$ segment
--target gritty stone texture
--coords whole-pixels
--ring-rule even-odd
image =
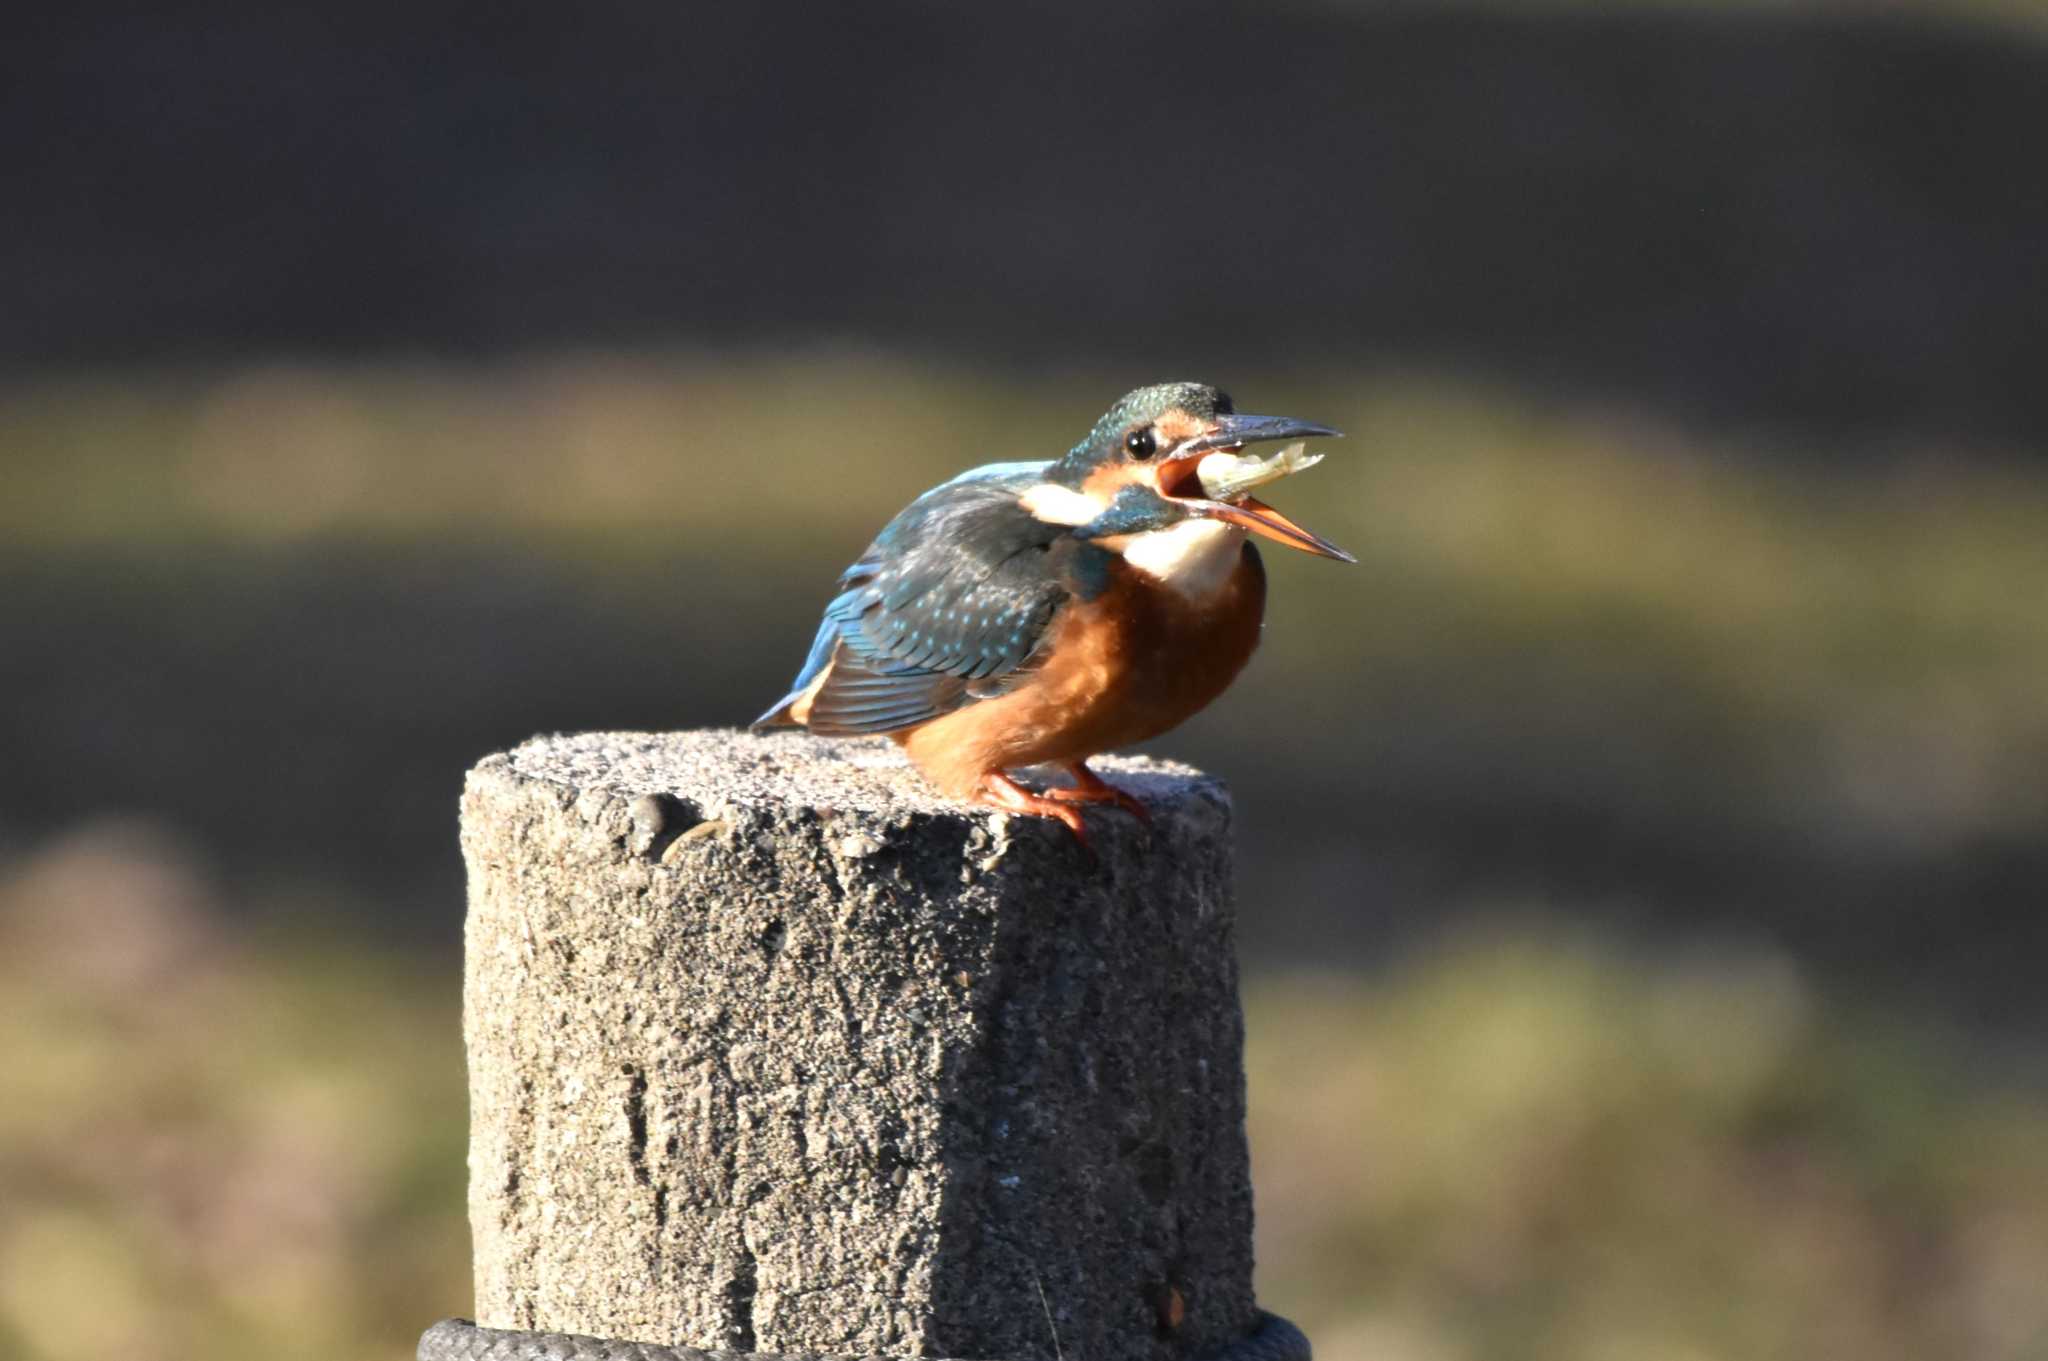
[[[1091,811],[1092,856],[1056,823],[958,806],[932,793],[889,743],[716,732],[548,737],[485,760],[469,774],[461,814],[469,877],[466,1024],[472,1095],[471,1205],[479,1322],[734,1350],[1166,1361],[1236,1339],[1252,1329],[1251,1212],[1231,890],[1230,801],[1222,785],[1185,766],[1137,759],[1097,763],[1154,812],[1150,830],[1118,811]]]

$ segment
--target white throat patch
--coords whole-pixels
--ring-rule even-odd
[[[1085,493],[1054,483],[1046,482],[1030,487],[1020,499],[1023,507],[1042,523],[1076,526],[1087,524],[1099,516],[1107,507],[1107,503]]]
[[[1132,536],[1121,553],[1127,563],[1191,599],[1203,599],[1220,590],[1238,564],[1245,531],[1222,521],[1190,518],[1163,530],[1150,531]]]

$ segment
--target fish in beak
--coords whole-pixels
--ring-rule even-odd
[[[1297,550],[1345,562],[1356,562],[1353,556],[1248,494],[1252,489],[1315,465],[1323,455],[1303,453],[1299,440],[1308,437],[1341,437],[1341,431],[1293,418],[1233,414],[1218,417],[1214,429],[1175,445],[1157,465],[1158,490],[1197,516],[1224,521]],[[1245,444],[1274,440],[1297,440],[1262,458],[1242,453]]]

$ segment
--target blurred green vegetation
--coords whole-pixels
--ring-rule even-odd
[[[110,821],[81,827],[0,872],[0,1072],[0,1353],[19,1358],[356,1358],[409,1355],[418,1327],[463,1305],[469,1288],[464,1159],[466,1132],[458,986],[445,965],[339,938],[266,940],[235,931],[218,914],[218,892],[198,858],[170,832],[148,823]]]
[[[1585,938],[1522,931],[1466,936],[1368,981],[1342,976],[1253,979],[1248,1019],[1262,1298],[1308,1321],[1320,1355],[1386,1361],[1488,1357],[1572,1361],[1744,1358],[2023,1358],[2048,1354],[2048,1095],[1992,1077],[1954,1038],[1840,1002],[1767,953],[1703,952],[1647,960]]]
[[[2026,451],[1907,446],[1826,458],[1782,438],[1704,437],[1641,414],[1387,368],[1226,375],[1244,408],[1309,415],[1350,432],[1325,463],[1271,498],[1361,557],[1355,573],[1281,554],[1263,656],[1229,703],[1241,715],[1283,706],[1301,720],[1264,736],[1278,760],[1315,764],[1333,732],[1420,798],[1431,779],[1475,785],[1478,763],[1573,769],[1557,800],[1629,804],[1638,818],[1777,825],[1816,845],[1929,851],[2048,836],[2048,618],[2048,468]],[[588,354],[485,365],[271,366],[219,374],[49,384],[0,394],[11,494],[0,500],[0,541],[29,556],[74,552],[141,564],[161,583],[216,571],[224,556],[361,544],[403,550],[471,545],[602,578],[622,599],[704,583],[789,603],[778,670],[793,668],[810,613],[839,569],[910,495],[972,463],[1061,452],[1122,384],[1093,374],[1005,375],[864,352],[826,350],[744,356]],[[1442,730],[1427,753],[1399,748],[1418,711],[1452,694],[1476,743]],[[770,646],[765,639],[731,638],[738,655]]]
[[[1768,952],[1726,951],[1643,957],[1564,930],[1525,925],[1467,932],[1366,975],[1255,974],[1246,986],[1261,1299],[1301,1320],[1328,1361],[1717,1361],[1804,1361],[1818,1355],[1904,1361],[2020,1361],[2048,1350],[2048,1095],[1952,1036],[1844,1002]],[[465,1110],[455,964],[329,938],[240,938],[222,923],[206,871],[172,835],[143,823],[77,828],[0,870],[0,1072],[0,1350],[26,1361],[84,1356],[356,1359],[406,1355],[418,1328],[469,1303],[463,1177]]]

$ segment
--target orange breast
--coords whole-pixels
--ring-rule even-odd
[[[963,797],[974,792],[985,772],[1049,762],[1075,761],[1163,734],[1209,704],[1235,679],[1257,646],[1265,596],[1264,568],[1255,549],[1244,544],[1237,567],[1210,599],[1193,602],[1117,562],[1108,588],[1092,602],[1074,602],[1062,613],[1045,662],[1007,694],[968,706],[898,736],[913,761],[944,791]]]

